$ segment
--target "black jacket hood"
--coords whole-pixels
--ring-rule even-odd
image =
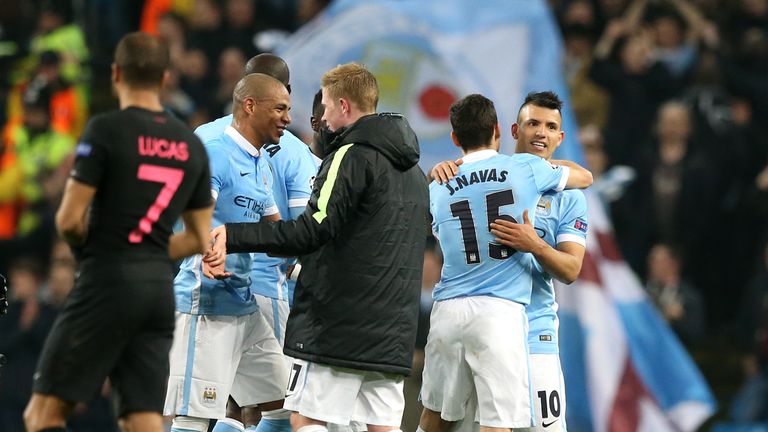
[[[329,146],[329,153],[346,144],[350,143],[369,146],[382,154],[389,160],[401,171],[406,171],[418,163],[420,154],[418,139],[415,133],[403,115],[396,113],[377,113],[362,117],[350,126],[338,131],[338,135]]]

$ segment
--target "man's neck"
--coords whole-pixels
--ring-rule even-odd
[[[475,148],[468,150],[466,150],[462,149],[463,155],[466,156],[480,151],[489,150],[498,151],[498,149],[489,144],[489,145],[483,147]]]
[[[157,89],[142,89],[126,88],[124,87],[117,90],[120,109],[124,109],[130,107],[136,107],[145,109],[151,111],[163,111],[163,107],[160,101],[159,92]]]
[[[232,123],[232,127],[250,143],[255,149],[259,150],[263,147],[264,143],[262,139],[256,135],[254,131],[245,124],[245,122],[239,119],[235,116]]]

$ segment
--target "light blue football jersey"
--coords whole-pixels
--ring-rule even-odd
[[[521,222],[524,210],[529,209],[529,216],[533,217],[536,204],[543,193],[550,190],[559,191],[567,184],[569,168],[552,165],[540,157],[528,154],[502,155],[492,150],[482,150],[465,155],[456,178],[442,185],[433,182],[430,186],[430,209],[433,219],[433,230],[440,243],[444,257],[441,279],[434,289],[434,297],[436,301],[465,296],[492,296],[517,302],[526,305],[530,302],[532,258],[530,254],[518,252],[510,248],[497,244],[489,230],[489,224],[498,218],[512,218]]]
[[[248,222],[258,222],[262,217],[277,214],[279,211],[271,192],[273,181],[272,171],[265,157],[232,127],[227,127],[222,135],[205,143],[211,165],[211,190],[216,201],[212,223],[214,227],[227,223]],[[213,315],[246,315],[259,310],[253,295],[251,285],[252,256],[248,253],[227,254],[225,269],[233,274],[225,280],[214,280],[202,276],[201,255],[185,258],[174,282],[177,311],[185,313]]]
[[[586,199],[583,192],[579,190],[569,190],[559,193],[547,193],[542,196],[536,207],[536,219],[534,224],[536,231],[550,246],[555,247],[560,243],[567,242],[573,242],[586,246],[587,226],[587,208]],[[526,312],[529,322],[529,350],[531,354],[555,354],[559,352],[558,346],[558,329],[557,306],[552,277],[534,259],[532,294],[530,303],[526,308]]]
[[[273,169],[274,183],[272,191],[282,219],[289,219],[293,213],[299,215],[307,205],[311,192],[312,183],[317,173],[317,166],[309,147],[289,131],[285,131],[278,144],[267,144],[261,149]],[[291,285],[295,286],[294,281],[286,282],[285,273],[287,266],[286,259],[270,257],[262,253],[253,254],[252,281],[252,291],[263,296],[283,300],[293,299]],[[233,117],[231,114],[198,127],[194,132],[205,142],[212,137],[220,136],[224,129],[231,124]],[[290,212],[291,208],[302,210],[297,212]]]

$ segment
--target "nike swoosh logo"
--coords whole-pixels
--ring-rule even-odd
[[[555,420],[549,423],[542,422],[542,427],[545,428],[549,427],[550,426],[559,420],[560,419],[555,419]]]
[[[251,173],[245,172],[240,172],[240,176],[243,177],[241,176],[245,176]]]

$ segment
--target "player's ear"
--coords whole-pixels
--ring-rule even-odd
[[[116,63],[112,63],[111,66],[111,79],[114,84],[120,80],[120,71],[119,67]]]
[[[339,100],[339,106],[340,104],[342,114],[347,114],[349,113],[351,108],[350,103],[347,99],[341,98]]]
[[[517,123],[513,123],[511,127],[511,131],[513,138],[517,140],[518,138],[519,130],[519,126]]]
[[[498,123],[496,123],[494,130],[494,139],[498,140],[501,136],[500,128],[500,124]]]
[[[166,84],[166,83],[170,82],[171,78],[171,73],[169,69],[166,69],[163,74],[162,84],[161,84],[163,88]]]
[[[248,97],[243,100],[243,110],[249,115],[254,113],[255,111],[255,106],[256,104],[254,99],[249,97]]]
[[[460,144],[458,139],[454,131],[451,131],[450,136],[455,146],[461,148],[461,144]]]

